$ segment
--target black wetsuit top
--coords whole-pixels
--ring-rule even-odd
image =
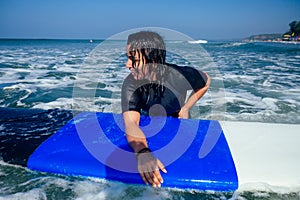
[[[177,117],[179,112],[181,108],[184,104],[186,99],[187,91],[192,90],[196,91],[199,89],[203,88],[206,84],[207,79],[203,72],[197,70],[191,67],[182,67],[172,64],[167,64],[168,68],[164,83],[160,84],[156,82],[151,82],[144,80],[138,80],[134,79],[133,75],[130,73],[124,81],[122,88],[122,112],[131,111],[136,111],[142,114],[151,115],[165,115]],[[157,104],[161,106],[153,106]]]

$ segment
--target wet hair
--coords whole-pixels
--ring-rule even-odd
[[[165,44],[162,38],[158,33],[150,31],[139,31],[141,32],[134,33],[128,36],[127,45],[129,45],[129,53],[133,58],[138,53],[141,61],[143,58],[144,64],[148,64],[149,68],[149,72],[153,72],[154,69],[156,74],[157,80],[159,84],[163,85],[164,79],[164,78],[168,72],[168,68],[166,65],[166,51]],[[132,67],[134,67],[138,64],[133,61]]]
[[[137,52],[135,51],[140,51],[141,53],[144,57],[146,61],[146,63],[150,63],[165,64],[166,52],[164,41],[160,35],[154,32],[146,31],[142,31],[140,32],[134,33],[128,36],[127,45],[129,45],[130,46],[129,51],[131,54]]]
[[[166,64],[166,49],[164,41],[161,36],[157,33],[150,31],[139,31],[141,32],[134,33],[128,36],[127,45],[129,45],[129,54],[134,58],[136,53],[140,54],[139,58],[141,55],[144,62],[149,68],[149,72],[155,72],[156,76],[156,81],[158,84],[151,83],[149,86],[153,88],[156,96],[162,96],[165,90],[164,85],[165,78],[169,72],[168,68]],[[149,88],[145,87],[140,88],[146,93],[149,93]],[[137,65],[133,58],[132,67],[134,67]]]

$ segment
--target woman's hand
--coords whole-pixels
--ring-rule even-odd
[[[157,159],[153,156],[151,152],[144,152],[146,153],[141,153],[137,154],[138,168],[138,170],[143,180],[147,185],[150,184],[154,187],[160,187],[163,182],[163,179],[160,173],[160,169],[161,170],[165,173],[167,173],[167,172],[164,166],[161,162],[161,161]]]

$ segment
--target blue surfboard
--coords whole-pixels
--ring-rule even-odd
[[[164,181],[161,187],[182,188],[221,191],[235,191],[238,187],[238,180],[236,170],[232,156],[222,129],[218,121],[207,120],[180,119],[169,117],[157,117],[141,116],[140,126],[147,138],[148,144],[155,156],[160,159],[165,166],[168,172],[167,174],[162,173]],[[78,176],[96,177],[136,184],[144,184],[137,170],[137,162],[134,154],[132,150],[128,145],[126,140],[122,115],[120,114],[93,112],[83,112],[75,117],[38,147],[30,157],[27,164],[29,169],[59,174]]]

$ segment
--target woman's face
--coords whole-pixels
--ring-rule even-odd
[[[146,61],[144,57],[141,52],[142,51],[137,50],[133,53],[129,51],[131,46],[127,45],[126,50],[127,59],[126,66],[130,71],[134,78],[137,80],[149,79],[150,77],[149,71],[148,69],[148,65],[146,65]]]

